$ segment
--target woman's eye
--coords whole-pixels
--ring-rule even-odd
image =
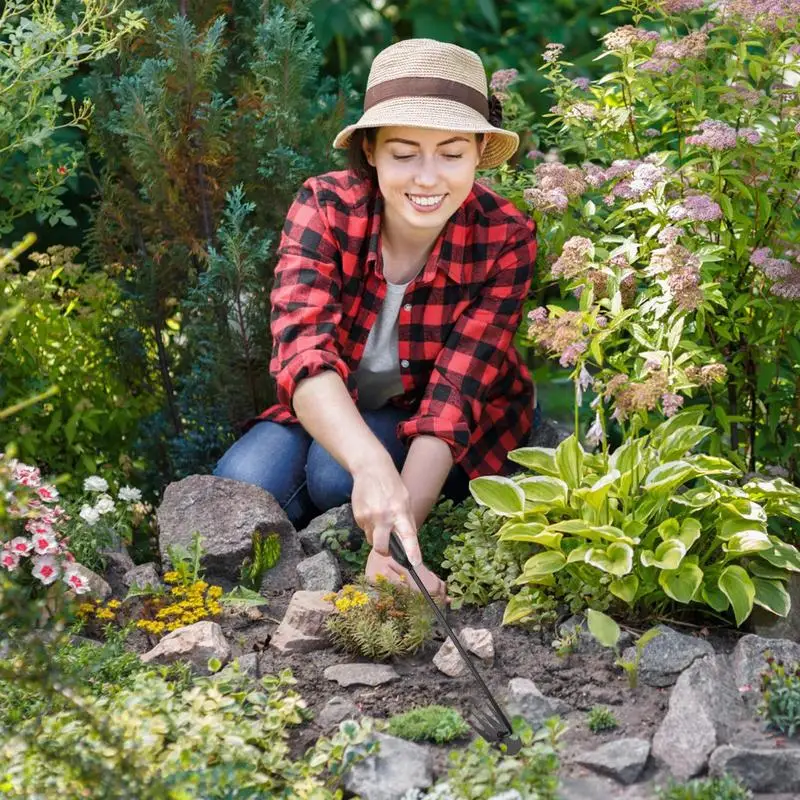
[[[405,161],[410,159],[414,157],[413,155],[404,155],[394,154],[393,157],[396,160]]]
[[[461,159],[463,154],[443,154],[446,159],[454,160]]]

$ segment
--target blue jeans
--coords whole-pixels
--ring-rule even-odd
[[[274,496],[297,530],[304,527],[314,516],[349,502],[353,486],[352,476],[319,444],[299,425],[283,425],[269,421],[258,423],[228,449],[216,466],[214,475],[258,485]],[[389,453],[399,471],[405,461],[406,449],[397,437],[396,426],[410,417],[412,412],[388,406],[377,410],[361,412],[364,420]],[[453,465],[442,491],[445,496],[458,503],[469,494],[469,477],[460,465]]]

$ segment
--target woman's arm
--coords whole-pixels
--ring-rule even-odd
[[[438,498],[453,464],[451,449],[447,443],[433,436],[419,436],[412,440],[401,475],[410,497],[410,503],[417,528],[421,527]]]

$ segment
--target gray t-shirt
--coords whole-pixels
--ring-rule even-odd
[[[359,407],[366,410],[373,410],[383,407],[390,398],[405,392],[400,373],[398,341],[398,318],[404,295],[409,282],[404,284],[395,284],[387,282],[387,292],[381,309],[372,328],[369,333],[364,353],[355,374],[359,397]]]

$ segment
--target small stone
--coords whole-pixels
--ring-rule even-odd
[[[324,550],[321,535],[328,530],[346,530],[350,531],[351,536],[357,532],[363,534],[353,518],[351,504],[347,503],[339,507],[331,509],[311,521],[307,527],[297,533],[297,537],[305,554],[312,556]]]
[[[489,628],[498,628],[502,626],[505,611],[507,603],[503,600],[490,602],[484,609],[481,618],[481,624]]]
[[[590,752],[582,753],[574,758],[577,763],[588,767],[601,774],[609,776],[626,785],[633,783],[638,779],[644,768],[650,753],[650,744],[648,740],[633,738],[627,738],[609,742]]]
[[[208,661],[212,658],[218,658],[224,665],[230,659],[230,647],[218,623],[208,620],[204,620],[176,630],[168,634],[153,648],[140,657],[144,663],[170,664],[179,661],[189,662],[199,674],[208,674]]]
[[[494,649],[492,635],[488,630],[465,627],[457,634],[464,648],[468,651],[483,659],[492,660],[494,656]],[[448,638],[433,657],[433,663],[442,673],[451,677],[459,677],[468,673],[468,668],[452,640]]]
[[[155,564],[149,562],[135,566],[124,574],[122,581],[126,588],[130,589],[134,588],[143,589],[150,587],[157,589],[163,586]]]
[[[254,678],[258,677],[258,653],[249,653],[244,655],[239,656],[235,659],[222,670],[215,675],[220,678],[226,678],[237,672],[238,665],[238,673]]]
[[[679,633],[665,625],[659,625],[660,634],[651,639],[644,647],[639,665],[638,676],[640,682],[655,687],[665,687],[673,685],[682,671],[686,669],[697,659],[707,655],[714,655],[714,650],[711,644],[705,640]],[[634,646],[624,650],[623,659],[627,661],[634,661],[637,655]]]
[[[335,556],[329,550],[323,550],[317,554],[298,563],[297,568],[297,574],[302,590],[334,592],[338,590],[342,584],[341,574],[338,562]]]
[[[506,706],[508,713],[511,717],[520,716],[534,729],[540,728],[547,719],[560,715],[567,709],[561,701],[544,696],[534,682],[529,679],[517,677],[509,680]]]
[[[656,733],[653,742],[653,755],[666,766],[675,778],[684,782],[701,773],[705,768],[709,757],[716,747],[730,740],[738,723],[747,716],[744,704],[733,679],[727,657],[715,656],[697,661],[681,674],[671,693],[668,712]]]
[[[612,796],[608,782],[598,778],[587,778],[565,777],[560,780],[558,794],[559,800],[608,800]]]
[[[345,773],[343,784],[348,796],[356,795],[365,800],[399,800],[411,790],[429,788],[433,782],[433,757],[429,748],[378,732],[372,740],[379,743],[379,751],[354,765]]]
[[[335,611],[332,603],[323,599],[327,592],[298,591],[293,594],[283,619],[271,637],[270,644],[281,652],[299,652],[304,653],[329,647],[330,641],[325,625],[326,619]]]
[[[400,678],[399,674],[390,665],[370,663],[350,663],[334,665],[326,668],[323,674],[327,680],[334,681],[344,688],[354,685],[363,685],[373,687],[379,686]]]
[[[492,661],[495,653],[493,639],[491,632],[486,629],[482,629],[466,627],[461,630],[459,635],[463,645],[465,646],[467,650],[483,660]]]
[[[715,750],[710,759],[709,771],[712,776],[732,775],[753,792],[764,793],[787,793],[796,798],[800,790],[800,749],[780,749],[723,745]]]
[[[316,722],[321,729],[326,730],[338,724],[346,719],[357,719],[359,716],[359,712],[356,706],[350,701],[345,698],[338,696],[333,696],[328,701],[317,717]]]
[[[112,591],[115,596],[123,596],[127,591],[128,586],[124,584],[124,575],[135,566],[125,546],[121,544],[119,550],[112,550],[102,551],[101,554],[105,562],[104,577],[111,587]]]

